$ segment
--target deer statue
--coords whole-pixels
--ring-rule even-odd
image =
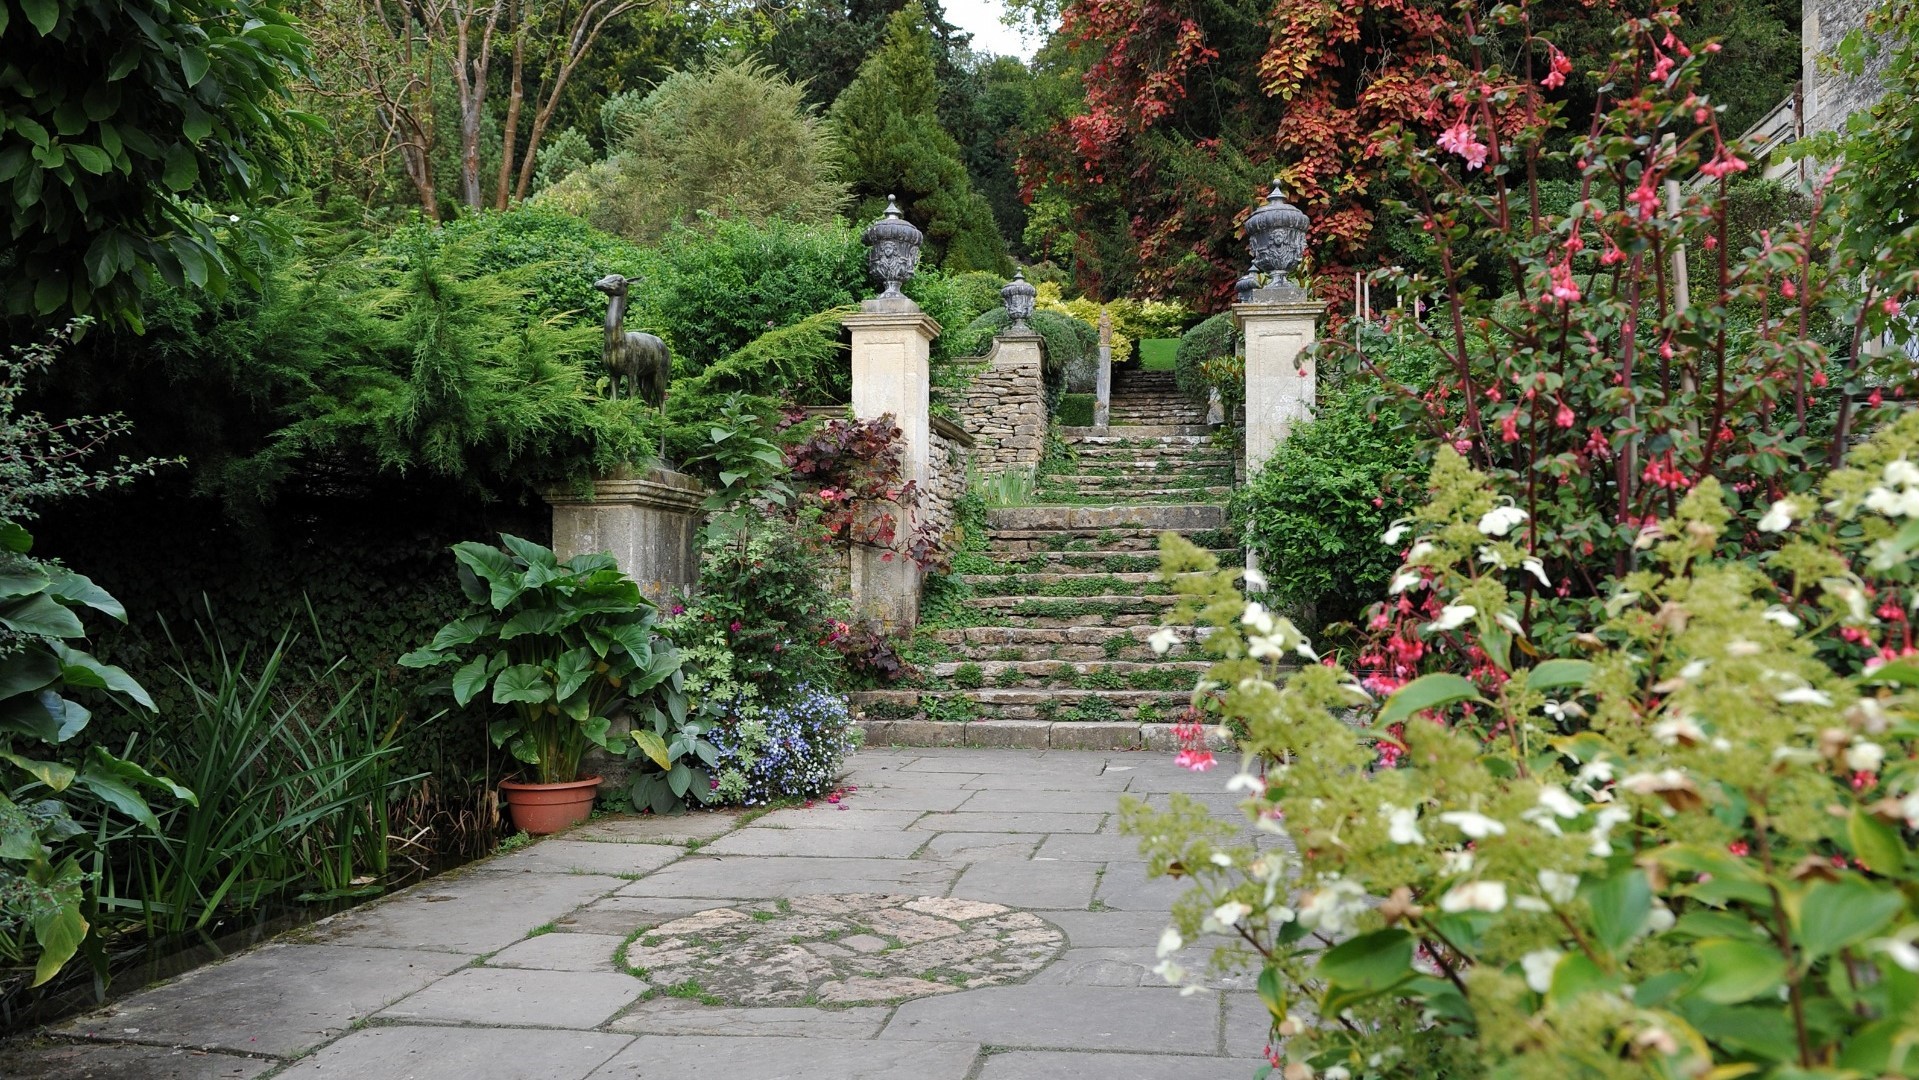
[[[629,280],[618,274],[610,274],[595,283],[594,288],[608,295],[610,299],[604,325],[603,360],[611,375],[611,396],[616,399],[622,397],[637,397],[656,407],[662,407],[670,376],[671,362],[668,347],[659,337],[646,333],[625,331],[623,325],[628,302]]]

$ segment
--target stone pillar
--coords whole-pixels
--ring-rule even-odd
[[[862,421],[890,413],[903,434],[902,478],[926,487],[931,477],[930,459],[929,366],[930,345],[942,328],[905,297],[882,297],[863,302],[861,311],[843,321],[851,335],[852,413]],[[899,551],[856,545],[852,553],[851,580],[854,605],[857,612],[877,617],[889,630],[910,631],[917,623],[921,573],[911,560]],[[899,522],[897,531],[902,541],[917,524],[909,517]]]
[[[1096,378],[1096,396],[1093,418],[1093,427],[1106,430],[1110,423],[1110,405],[1112,372],[1111,368],[1112,350],[1112,320],[1110,311],[1102,306],[1098,327],[1098,370]]]
[[[593,483],[589,492],[583,494],[567,489],[553,489],[544,493],[553,513],[553,549],[563,560],[584,553],[612,553],[620,569],[639,583],[646,597],[664,605],[673,597],[693,592],[700,576],[698,531],[704,518],[701,505],[705,492],[691,476],[656,467],[641,474],[622,472]]]
[[[1316,394],[1315,364],[1309,350],[1316,336],[1316,322],[1324,306],[1295,288],[1258,290],[1248,302],[1233,305],[1234,317],[1245,338],[1245,470],[1250,479],[1284,440],[1292,424],[1311,416]],[[1288,295],[1263,296],[1259,293],[1283,293]]]
[[[965,430],[977,443],[973,458],[983,476],[1015,469],[1035,469],[1043,451],[1048,419],[1045,410],[1042,339],[1033,331],[1007,330],[996,337],[985,369],[976,376],[961,409]]]

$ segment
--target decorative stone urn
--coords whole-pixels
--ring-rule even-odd
[[[1251,293],[1267,290],[1290,297],[1300,294],[1291,276],[1303,258],[1310,223],[1305,214],[1286,200],[1281,182],[1276,177],[1266,200],[1247,220],[1244,227],[1252,259],[1252,270],[1248,273],[1256,288],[1242,293],[1242,302],[1253,298]]]
[[[894,196],[889,194],[888,206],[883,217],[868,227],[862,235],[862,241],[868,248],[868,270],[884,287],[877,300],[905,299],[900,287],[915,273],[924,236],[920,230],[904,219]]]
[[[1022,271],[1016,271],[1015,278],[1000,290],[1003,305],[1011,320],[1009,331],[1025,331],[1029,329],[1027,321],[1034,312],[1037,293],[1036,288],[1025,280]]]

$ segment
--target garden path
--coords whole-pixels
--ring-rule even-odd
[[[1255,1071],[1267,1021],[1248,979],[1223,975],[1209,992],[1183,997],[1150,973],[1177,884],[1148,881],[1134,841],[1117,833],[1121,794],[1156,802],[1182,790],[1224,807],[1219,778],[1180,770],[1163,754],[972,749],[866,749],[855,755],[840,801],[751,815],[613,816],[440,877],[121,1000],[0,1054],[0,1076],[68,1080],[226,1080],[230,1078],[470,1080],[824,1080],[1054,1080],[1092,1076],[1150,1080],[1244,1080]],[[1202,970],[1205,950],[1189,947],[1185,966]],[[639,960],[664,975],[635,974]]]

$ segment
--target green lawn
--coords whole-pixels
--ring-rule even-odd
[[[1145,339],[1136,343],[1143,370],[1154,371],[1171,371],[1175,369],[1175,361],[1176,351],[1179,343],[1178,339]]]

